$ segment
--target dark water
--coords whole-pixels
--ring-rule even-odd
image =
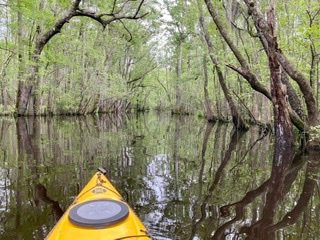
[[[255,128],[244,134],[235,133],[230,125],[221,124],[207,125],[202,121],[192,117],[184,118],[174,118],[164,115],[149,114],[148,115],[117,118],[112,116],[28,119],[0,119],[0,239],[43,239],[66,208],[99,166],[104,166],[109,172],[109,176],[123,195],[145,223],[154,239],[192,239],[196,240],[205,239],[320,239],[320,233],[319,156],[296,156],[292,164],[272,166],[272,157],[273,151],[272,138]]]

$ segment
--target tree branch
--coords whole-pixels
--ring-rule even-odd
[[[141,0],[141,1],[138,7],[134,16],[135,17],[137,17],[145,0]]]
[[[36,55],[40,55],[44,47],[50,40],[53,37],[57,34],[60,33],[64,25],[70,21],[73,17],[80,16],[88,17],[100,23],[104,28],[113,22],[122,20],[123,19],[136,20],[144,17],[149,13],[146,13],[139,15],[141,11],[142,6],[145,0],[141,0],[137,9],[133,15],[119,15],[118,13],[114,13],[114,8],[111,13],[105,13],[99,14],[90,11],[86,9],[80,9],[80,4],[81,0],[75,0],[68,12],[65,15],[65,16],[58,20],[52,28],[41,36],[36,43]],[[107,19],[104,19],[105,16],[111,16]],[[123,4],[124,6],[128,1]]]
[[[241,72],[240,70],[236,71],[246,79],[253,89],[259,92],[271,100],[271,96],[269,92],[259,81],[257,77],[252,71],[248,63],[240,51],[232,40],[225,28],[220,20],[220,18],[213,5],[211,0],[204,0],[207,6],[207,8],[210,14],[222,37],[228,45],[231,50],[241,66]],[[235,67],[231,69],[235,70]]]
[[[118,0],[114,0],[112,9],[111,13],[114,13],[117,1]]]
[[[122,25],[129,35],[130,37],[128,41],[128,42],[132,42],[130,41],[134,38],[133,37],[130,31],[126,26],[122,20],[119,20],[119,21]]]
[[[271,102],[272,100],[271,95],[268,90],[263,87],[261,89],[261,86],[257,85],[253,82],[250,81],[251,75],[252,73],[236,67],[232,65],[225,65],[228,67],[239,74],[246,79],[253,89],[261,93],[267,97]],[[290,108],[289,107],[289,112],[290,118],[293,124],[302,132],[306,130],[308,128],[307,127],[303,120],[299,117],[297,113],[295,112]]]
[[[171,102],[171,98],[169,93],[167,89],[164,85],[159,79],[159,77],[156,78],[157,81],[164,90],[166,92],[168,100],[170,101],[168,102]]]
[[[0,46],[0,50],[11,52],[12,54],[16,54],[16,52],[15,51],[8,48],[4,48]]]
[[[254,74],[248,69],[241,68],[241,69],[234,67],[236,66],[230,65],[226,65],[226,66],[235,71],[247,80],[247,81],[253,89],[259,92],[269,99],[270,100],[272,100],[271,95],[267,89],[258,81],[256,75]]]
[[[239,101],[242,106],[243,104],[243,106],[247,111],[250,116],[256,125],[258,122],[250,110],[246,105],[239,95],[233,90],[232,91],[233,93]]]
[[[154,67],[150,69],[145,72],[140,76],[128,81],[127,80],[127,84],[130,84],[135,82],[143,78],[148,74],[153,71],[153,70],[157,68],[157,66],[154,66]]]

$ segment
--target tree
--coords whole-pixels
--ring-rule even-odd
[[[114,1],[113,6],[111,12],[106,13],[102,13],[92,12],[91,10],[80,7],[81,0],[75,0],[72,5],[62,17],[56,20],[53,27],[46,31],[40,32],[38,27],[38,33],[34,43],[34,49],[31,55],[32,64],[28,71],[27,76],[25,81],[19,81],[19,85],[17,97],[16,106],[17,115],[26,115],[27,107],[33,93],[37,91],[39,87],[39,70],[40,56],[44,48],[54,36],[60,33],[64,25],[69,22],[72,18],[80,16],[90,18],[100,23],[103,28],[112,23],[124,19],[130,19],[134,20],[142,18],[147,14],[140,14],[141,9],[144,2],[144,0],[141,0],[137,7],[135,12],[131,14],[126,14],[123,9],[127,8],[126,3],[121,5],[118,10],[117,1]],[[34,107],[33,114],[39,114],[39,101],[35,101],[36,105]]]

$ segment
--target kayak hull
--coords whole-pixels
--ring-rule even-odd
[[[79,194],[46,238],[46,240],[120,240],[124,239],[135,240],[149,240],[151,239],[148,234],[146,228],[134,212],[123,199],[120,194],[106,177],[101,172],[97,172]],[[123,219],[116,223],[106,226],[93,227],[81,226],[71,221],[70,216],[70,211],[80,205],[94,200],[108,200],[127,205],[128,213]]]

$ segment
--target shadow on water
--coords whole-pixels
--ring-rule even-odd
[[[118,116],[72,117],[0,119],[0,239],[43,239],[91,176],[99,165],[106,167],[112,181],[145,223],[154,239],[164,240],[173,239],[215,240],[258,239],[319,239],[320,204],[318,183],[319,163],[319,155],[312,153],[307,156],[296,154],[293,162],[277,166],[272,164],[273,147],[272,136],[254,127],[246,133],[235,132],[230,125],[216,123],[210,125],[191,117],[174,117],[167,115],[148,114],[144,115]]]

